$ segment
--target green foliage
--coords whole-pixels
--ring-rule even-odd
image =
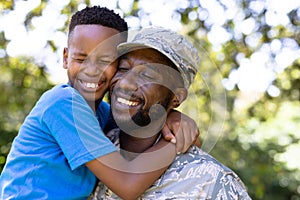
[[[5,10],[11,10],[13,7],[13,1],[11,0],[5,0],[1,2],[0,5],[0,10],[1,12]]]
[[[32,59],[26,58],[18,58],[4,57],[0,62],[1,67],[0,70],[1,75],[0,80],[0,92],[1,90],[3,95],[0,96],[0,110],[1,108],[0,119],[1,134],[0,141],[0,171],[1,171],[6,159],[6,157],[9,151],[11,143],[13,139],[17,134],[19,128],[26,116],[30,111],[34,104],[43,92],[51,87],[51,84],[49,82],[45,73],[45,69],[36,65]]]
[[[249,120],[239,120],[237,125],[237,120],[231,119],[232,132],[226,133],[226,137],[221,138],[216,146],[211,153],[219,160],[237,172],[243,180],[248,189],[250,195],[255,199],[296,199],[300,197],[297,191],[299,184],[300,173],[296,166],[289,166],[286,162],[292,159],[297,159],[297,155],[293,155],[293,157],[287,158],[285,152],[293,145],[297,145],[298,150],[300,147],[300,143],[298,143],[300,136],[297,132],[300,127],[300,117],[299,119],[300,106],[299,102],[284,102],[280,108],[273,107],[273,116],[269,116],[267,120],[261,121],[259,117],[254,117]],[[259,101],[255,106],[261,106]]]
[[[210,153],[220,161],[234,170],[241,177],[248,189],[250,196],[254,199],[300,199],[299,189],[300,185],[300,174],[299,167],[289,167],[288,162],[299,160],[297,153],[289,153],[295,156],[287,158],[287,152],[293,147],[300,149],[299,115],[300,99],[300,77],[299,58],[284,70],[277,74],[277,79],[272,83],[280,89],[280,96],[274,98],[266,93],[245,93],[236,87],[226,93],[226,111],[223,118],[224,122],[221,135],[214,136],[214,129],[210,130],[214,125],[213,114],[215,116],[213,100],[210,94],[215,92],[215,87],[203,84],[203,79],[197,80],[194,84],[200,87],[194,87],[192,92],[198,95],[197,100],[188,99],[183,108],[184,112],[196,119],[199,125],[203,143],[209,136],[218,141]],[[210,80],[214,86],[219,83],[217,77],[220,73],[223,78],[228,77],[232,70],[238,68],[237,56],[242,54],[247,58],[260,49],[263,45],[271,43],[275,39],[283,41],[287,38],[294,38],[299,46],[299,32],[296,27],[270,26],[265,23],[265,14],[267,8],[260,14],[256,14],[248,8],[249,1],[239,1],[246,18],[253,17],[259,26],[254,34],[258,33],[262,35],[255,47],[251,47],[246,43],[251,35],[243,35],[239,38],[228,40],[217,53],[211,47],[210,42],[206,36],[211,27],[206,25],[204,21],[197,19],[193,22],[188,19],[189,13],[194,9],[190,7],[180,12],[186,32],[205,48],[209,61],[203,55],[200,74],[209,73]],[[234,33],[235,24],[233,20],[227,20],[223,26],[230,33]],[[294,15],[298,8],[289,13],[290,21],[299,24],[299,16]],[[248,103],[241,108],[237,106],[240,101]],[[284,110],[296,112],[286,114]],[[205,33],[199,36],[199,29]],[[219,71],[215,71],[218,65]],[[255,140],[254,135],[259,139]],[[198,3],[197,7],[202,7]],[[195,102],[199,103],[196,107]]]

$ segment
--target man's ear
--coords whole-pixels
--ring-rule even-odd
[[[175,95],[173,97],[171,101],[171,104],[172,108],[175,108],[179,106],[187,97],[188,92],[187,89],[183,88],[176,88],[174,92]]]
[[[63,50],[63,68],[66,69],[68,68],[68,49],[66,46]]]

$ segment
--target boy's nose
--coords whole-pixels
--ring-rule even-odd
[[[85,62],[81,65],[84,65],[81,67],[84,67],[84,73],[88,75],[89,76],[97,76],[103,72],[103,70],[98,66],[91,62]]]

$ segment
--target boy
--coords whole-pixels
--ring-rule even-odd
[[[69,83],[59,85],[44,93],[30,113],[26,118],[15,139],[0,178],[0,199],[86,199],[92,191],[98,178],[113,191],[124,199],[135,199],[147,189],[163,172],[175,156],[175,146],[163,140],[147,151],[153,151],[165,145],[163,153],[155,157],[143,154],[131,162],[126,161],[116,150],[115,146],[105,137],[101,128],[107,125],[109,114],[109,107],[102,99],[117,68],[117,57],[116,46],[127,39],[127,35],[121,33],[127,30],[127,23],[117,15],[108,9],[96,7],[87,8],[74,14],[69,27],[68,48],[65,48],[63,56],[64,60],[63,65],[67,70]],[[140,167],[148,167],[142,165],[146,159],[154,163],[164,160],[165,164],[154,169],[148,169],[146,173],[133,173]],[[126,171],[115,170],[117,166],[122,166]]]

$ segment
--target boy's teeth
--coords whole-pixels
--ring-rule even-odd
[[[131,101],[118,97],[117,100],[119,102],[126,105],[130,106],[134,106],[138,105],[138,102],[135,102]]]
[[[97,87],[97,84],[95,83],[91,83],[85,82],[85,84],[84,82],[85,86],[89,88],[93,88],[93,89]]]

